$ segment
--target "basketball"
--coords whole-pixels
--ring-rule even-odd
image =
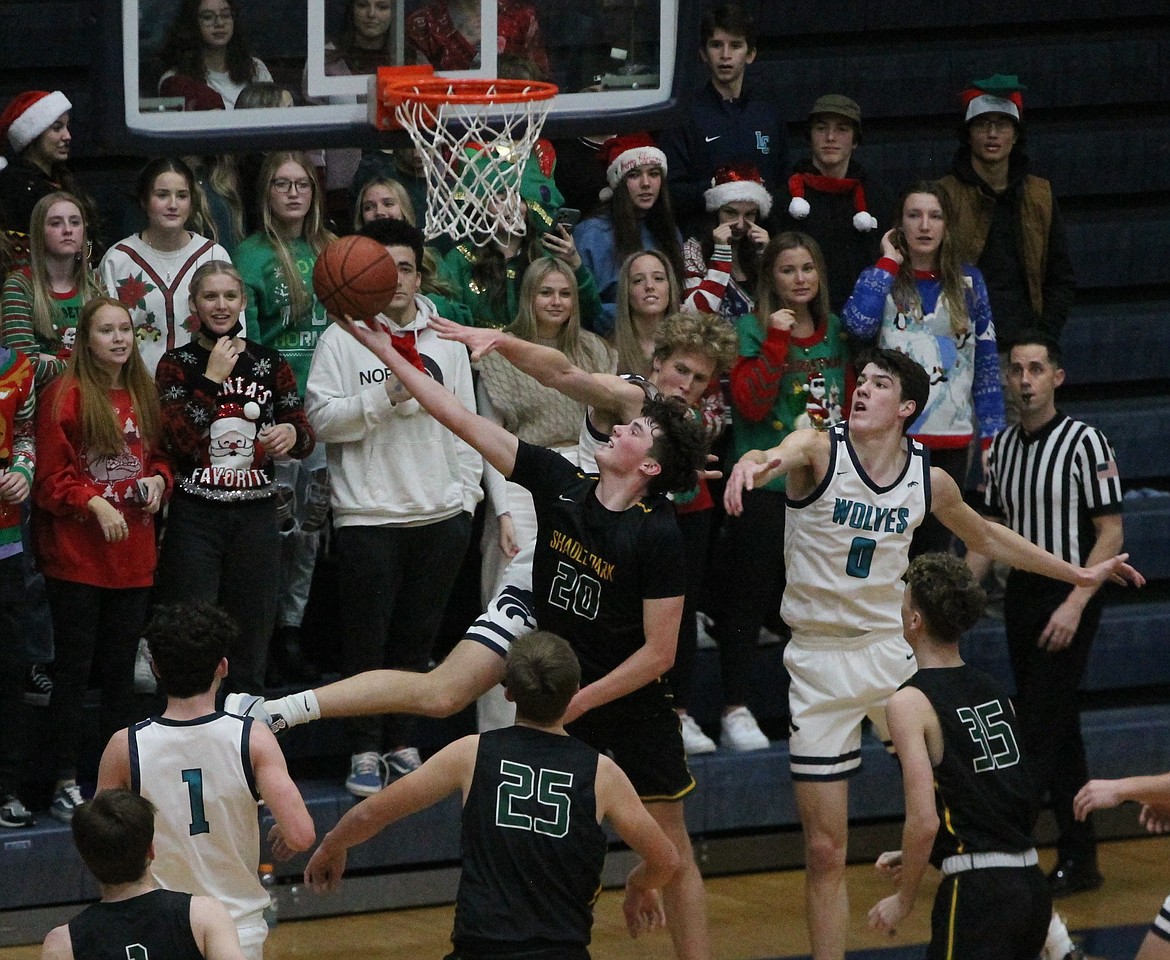
[[[338,239],[328,244],[317,259],[313,272],[313,286],[318,298],[330,314],[337,316],[347,315],[355,319],[369,320],[381,311],[391,299],[397,286],[398,274],[397,267],[383,245],[368,237],[353,235]]]

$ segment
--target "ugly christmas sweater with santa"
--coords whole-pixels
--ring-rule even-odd
[[[247,341],[230,375],[220,385],[205,375],[211,351],[198,339],[164,354],[157,368],[157,381],[162,404],[164,446],[173,463],[177,486],[186,494],[226,503],[265,498],[274,495],[272,459],[256,434],[266,426],[285,423],[293,425],[298,439],[288,455],[300,460],[315,446],[315,436],[305,415],[294,372],[278,351]]]

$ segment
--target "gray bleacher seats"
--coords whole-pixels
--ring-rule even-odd
[[[1062,408],[1066,413],[1101,429],[1110,440],[1116,452],[1120,473],[1129,486],[1148,479],[1170,478],[1170,397],[1161,396],[1092,401],[1062,402]]]
[[[1170,300],[1133,303],[1076,304],[1061,335],[1067,385],[1111,384],[1166,379],[1170,367]]]

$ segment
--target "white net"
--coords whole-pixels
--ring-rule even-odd
[[[424,233],[427,240],[443,235],[485,246],[501,228],[513,233],[524,232],[524,216],[519,190],[524,167],[538,139],[552,101],[546,85],[532,85],[531,90],[523,82],[486,82],[475,93],[475,102],[459,101],[459,91],[453,84],[446,95],[451,98],[437,104],[411,97],[408,84],[395,89],[400,98],[395,108],[396,119],[408,132],[421,157],[427,183],[427,204]],[[523,97],[514,102],[492,99],[506,94],[512,97],[519,93]]]

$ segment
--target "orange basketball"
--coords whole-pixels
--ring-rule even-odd
[[[384,246],[369,237],[353,235],[338,239],[328,244],[317,259],[313,272],[313,285],[317,296],[329,313],[338,316],[347,315],[354,319],[369,320],[384,309],[394,294],[398,280],[398,269]]]

